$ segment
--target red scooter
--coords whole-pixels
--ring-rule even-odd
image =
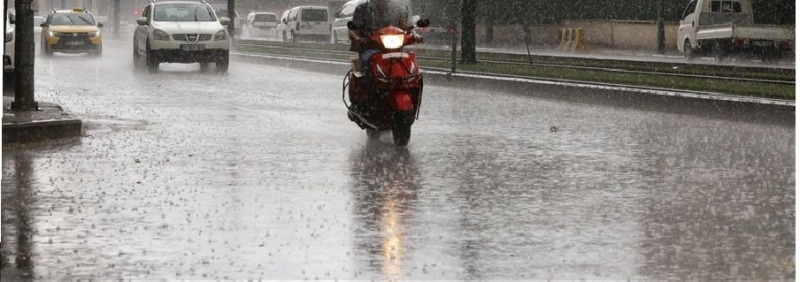
[[[414,27],[425,27],[429,25],[430,20],[420,20],[415,15],[414,19],[415,25],[405,30],[392,26],[384,27],[373,33],[369,38],[380,45],[382,49],[370,58],[370,74],[361,74],[357,65],[358,59],[353,60],[353,69],[348,72],[344,78],[342,99],[348,109],[348,117],[362,129],[366,130],[369,139],[379,138],[381,132],[391,130],[395,145],[406,146],[410,140],[411,126],[418,117],[422,97],[423,79],[414,52],[404,51],[402,47],[414,44],[415,38],[413,32]],[[348,28],[352,30],[357,28],[353,22],[348,22]],[[372,82],[370,87],[363,80],[368,76]],[[349,94],[350,106],[345,99],[345,93]]]

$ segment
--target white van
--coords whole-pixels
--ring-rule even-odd
[[[342,42],[349,43],[349,31],[347,27],[347,23],[352,20],[354,12],[357,6],[361,4],[366,2],[368,0],[352,0],[345,3],[339,11],[334,14],[335,20],[334,18],[332,37],[332,42],[336,44]]]
[[[331,35],[331,25],[329,17],[329,11],[328,7],[322,6],[299,6],[290,9],[287,17],[284,21],[285,27],[283,31],[283,36],[284,40],[295,42],[299,39],[321,41],[328,42]]]
[[[283,41],[287,41],[286,34],[287,25],[286,24],[288,18],[288,14],[289,14],[291,10],[287,10],[283,12],[281,17],[276,28],[276,36]]]
[[[252,35],[259,33],[265,33],[270,35],[274,35],[275,30],[278,25],[278,19],[276,13],[266,12],[255,12],[248,15],[247,20],[247,26],[250,31]]]

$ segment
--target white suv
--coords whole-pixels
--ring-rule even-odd
[[[227,72],[229,62],[230,37],[224,25],[230,25],[230,20],[226,18],[217,18],[212,7],[203,1],[163,1],[146,4],[141,17],[137,19],[138,25],[134,33],[133,44],[134,61],[144,56],[148,70],[156,72],[161,62],[174,63],[200,63],[202,70],[207,70],[209,63],[215,63],[218,72]]]
[[[8,10],[6,19],[5,42],[5,46],[3,58],[3,68],[4,78],[11,78],[15,69],[14,57],[15,55],[15,40],[16,40],[14,14],[9,11]]]

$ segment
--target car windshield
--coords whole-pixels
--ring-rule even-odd
[[[156,6],[154,10],[154,21],[178,22],[205,21],[215,21],[213,14],[209,8],[205,5],[183,4],[165,4]]]
[[[40,25],[46,21],[47,20],[43,17],[34,17],[33,23],[34,21],[34,27],[40,26]]]
[[[257,14],[255,17],[254,21],[259,22],[277,22],[277,18],[276,15],[272,14]]]
[[[326,10],[316,9],[306,9],[308,10],[303,10],[302,13],[301,20],[304,21],[327,21],[328,19],[327,11]]]
[[[50,25],[56,26],[69,25],[82,25],[91,26],[95,25],[94,19],[90,14],[84,13],[79,14],[75,14],[69,13],[71,14],[54,14]]]

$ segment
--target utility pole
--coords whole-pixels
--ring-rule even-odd
[[[664,15],[664,0],[657,0],[657,42],[658,46],[657,46],[659,55],[665,53],[665,38]]]
[[[459,12],[458,8],[460,5],[460,0],[451,0],[450,9],[451,9],[449,13],[447,13],[451,15],[450,31],[451,35],[451,46],[452,50],[451,55],[452,55],[451,62],[451,73],[456,73],[457,60],[458,40],[458,12]]]
[[[235,0],[228,0],[227,2],[228,18],[230,19],[230,23],[228,26],[229,36],[230,34],[231,39],[234,39],[235,30],[235,26],[234,22],[238,19],[235,19]]]
[[[466,64],[471,64],[476,63],[476,35],[477,5],[477,0],[463,0],[461,9],[462,13],[461,26],[461,63]]]
[[[33,40],[33,21],[32,0],[15,0],[16,17],[15,26],[15,34],[16,38],[15,45],[15,64],[14,77],[15,83],[14,87],[15,91],[15,99],[11,106],[12,110],[37,110],[38,106],[34,98],[34,50],[35,46]]]
[[[120,38],[119,24],[120,20],[120,0],[113,0],[113,32],[114,38]]]

